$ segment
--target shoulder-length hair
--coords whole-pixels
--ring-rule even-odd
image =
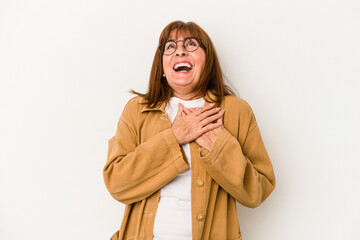
[[[159,38],[159,47],[171,38],[169,37],[174,30],[176,35],[180,32],[189,37],[195,37],[201,39],[202,43],[200,46],[204,49],[206,56],[204,68],[201,73],[199,83],[194,87],[194,92],[203,95],[207,94],[209,100],[219,107],[225,95],[235,95],[231,88],[224,83],[224,79],[217,55],[213,44],[207,33],[198,25],[193,22],[174,21],[167,25],[163,30]],[[163,55],[158,47],[155,54],[151,70],[148,89],[148,92],[144,94],[139,93],[133,90],[131,92],[144,98],[148,107],[154,107],[168,101],[172,95],[172,89],[167,82],[166,77],[162,76],[164,75],[162,60]]]

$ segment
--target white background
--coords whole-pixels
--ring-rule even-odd
[[[360,239],[360,162],[359,140],[360,104],[360,3],[356,0],[318,0],[156,1],[74,0],[52,1],[0,0],[0,240],[26,239],[35,240],[89,240],[108,239],[119,228],[124,206],[111,198],[103,183],[102,169],[106,161],[108,139],[114,135],[118,119],[126,102],[131,96],[128,89],[146,92],[151,65],[161,30],[173,20],[195,21],[209,34],[215,45],[225,74],[245,100],[252,106],[275,171],[277,182],[276,189],[260,207],[252,210],[239,205],[239,218],[244,240]]]

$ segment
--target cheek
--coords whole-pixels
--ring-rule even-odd
[[[163,58],[163,65],[162,63],[163,71],[165,72],[169,72],[171,70],[170,59],[168,58]]]
[[[203,70],[205,66],[205,59],[202,58],[198,60],[198,64],[196,65],[200,68],[198,68],[199,71],[203,71]]]
[[[205,52],[201,52],[200,54],[196,55],[196,60],[195,60],[199,69],[200,70],[202,71],[205,65],[206,59],[206,57]]]

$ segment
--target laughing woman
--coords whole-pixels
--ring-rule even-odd
[[[259,206],[275,188],[275,178],[272,166],[264,145],[251,107],[243,100],[234,96],[230,88],[224,85],[223,76],[213,44],[206,32],[195,23],[176,21],[165,27],[160,36],[151,71],[147,94],[134,93],[138,95],[127,103],[119,120],[115,136],[110,139],[107,162],[103,170],[106,187],[115,199],[127,205],[120,229],[112,236],[111,240],[124,239],[154,239],[158,240],[193,239],[241,239],[236,206],[236,201],[245,206],[253,208]]]

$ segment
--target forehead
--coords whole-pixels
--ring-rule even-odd
[[[194,37],[194,35],[190,33],[190,31],[183,29],[176,29],[172,31],[171,32],[169,36],[168,40],[179,40],[189,37]]]

